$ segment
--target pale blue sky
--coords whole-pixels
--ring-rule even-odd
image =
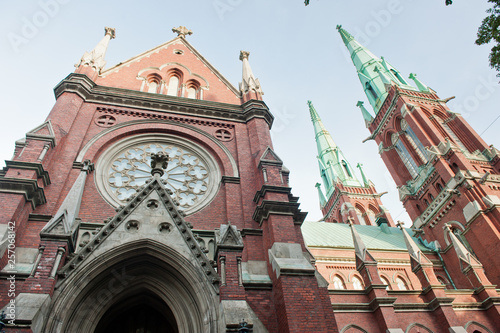
[[[374,182],[379,192],[390,192],[382,198],[396,220],[410,221],[399,202],[396,188],[379,156],[375,142],[360,143],[369,135],[359,110],[355,105],[358,100],[366,100],[354,69],[335,27],[341,24],[376,55],[383,56],[407,77],[411,71],[444,98],[456,96],[449,104],[451,109],[461,113],[489,144],[499,145],[500,120],[488,127],[499,115],[500,93],[494,71],[487,66],[489,47],[474,46],[476,32],[488,6],[486,0],[458,1],[446,8],[443,0],[340,1],[312,0],[307,8],[301,0],[258,0],[138,1],[25,0],[0,4],[0,56],[3,78],[0,82],[2,120],[0,134],[0,160],[10,159],[15,141],[44,121],[54,103],[53,87],[74,69],[73,65],[102,38],[104,25],[116,28],[117,39],[111,41],[107,56],[108,67],[174,38],[170,28],[185,25],[195,33],[187,39],[236,87],[241,79],[241,63],[238,59],[240,49],[250,51],[250,63],[265,92],[264,99],[276,118],[272,132],[275,150],[291,171],[291,183],[294,195],[299,196],[302,210],[309,212],[308,221],[321,218],[315,185],[319,181],[314,138],[306,101],[312,100],[324,123],[352,165],[363,162],[368,177]]]

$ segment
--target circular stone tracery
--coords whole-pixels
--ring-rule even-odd
[[[166,136],[146,136],[130,138],[123,141],[106,151],[100,159],[97,167],[99,174],[97,178],[97,185],[104,197],[115,206],[123,205],[130,196],[149,179],[151,179],[151,155],[160,152],[166,153],[169,157],[167,169],[162,177],[166,182],[166,187],[173,191],[172,198],[179,202],[179,209],[183,210],[188,214],[200,209],[212,199],[217,190],[216,183],[220,173],[212,157],[199,147],[186,140],[164,135]]]

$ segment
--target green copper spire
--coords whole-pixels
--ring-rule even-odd
[[[410,73],[409,78],[413,80],[418,88],[421,92],[429,92],[429,87],[428,87],[424,84],[418,79],[416,74],[412,73]]]
[[[327,202],[325,197],[321,189],[321,185],[320,183],[316,183],[315,187],[317,188],[319,197],[320,199],[320,208],[323,208],[325,206]]]
[[[368,99],[376,115],[388,94],[388,87],[392,85],[397,85],[406,89],[417,90],[411,86],[407,82],[397,70],[382,58],[377,57],[357,41],[355,40],[353,36],[343,29],[341,25],[336,26],[342,39],[348,50],[354,65],[356,69],[363,88]]]
[[[364,186],[369,187],[369,181],[366,177],[364,173],[363,166],[361,163],[358,163],[357,166],[359,168],[362,178]]]
[[[318,160],[320,172],[327,198],[334,192],[336,182],[340,182],[347,186],[363,187],[356,177],[353,169],[347,161],[342,152],[333,140],[330,134],[324,126],[320,118],[311,101],[308,101],[309,109],[315,133],[315,139],[317,144],[318,154]],[[320,193],[320,201],[326,201],[321,192]],[[321,189],[317,186],[319,190]]]
[[[372,122],[374,118],[364,106],[364,102],[362,101],[358,101],[356,105],[358,107],[359,107],[362,113],[363,117],[364,118],[366,127],[368,127],[371,122]]]

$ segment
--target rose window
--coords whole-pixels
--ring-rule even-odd
[[[171,197],[179,202],[179,208],[189,214],[201,208],[213,198],[217,189],[216,183],[220,177],[216,165],[211,156],[199,147],[178,138],[161,138],[154,140],[143,139],[135,140],[129,139],[119,144],[103,154],[102,159],[106,160],[104,164],[100,163],[98,169],[100,174],[97,178],[97,184],[106,199],[116,206],[125,204],[127,198],[134,194],[138,188],[145,184],[147,180],[152,178],[151,171],[151,154],[162,152],[169,156],[168,166],[161,178],[166,181],[166,187],[173,191]]]

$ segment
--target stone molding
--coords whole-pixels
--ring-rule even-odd
[[[43,188],[39,187],[37,181],[33,179],[29,179],[9,178],[5,177],[0,179],[0,193],[22,194],[27,202],[29,202],[34,210],[36,207],[46,203],[46,199]]]
[[[6,168],[5,172],[6,171],[10,168],[33,170],[36,172],[37,178],[42,178],[42,179],[44,186],[50,185],[51,183],[48,171],[44,170],[43,165],[40,163],[29,162],[9,160],[5,160]]]
[[[293,216],[294,223],[298,224],[302,224],[305,219],[307,212],[303,212],[298,208],[300,204],[292,202],[286,202],[267,200],[263,200],[261,205],[257,206],[255,210],[253,215],[253,219],[261,226],[264,220],[267,220],[271,214],[282,215],[288,215]]]

